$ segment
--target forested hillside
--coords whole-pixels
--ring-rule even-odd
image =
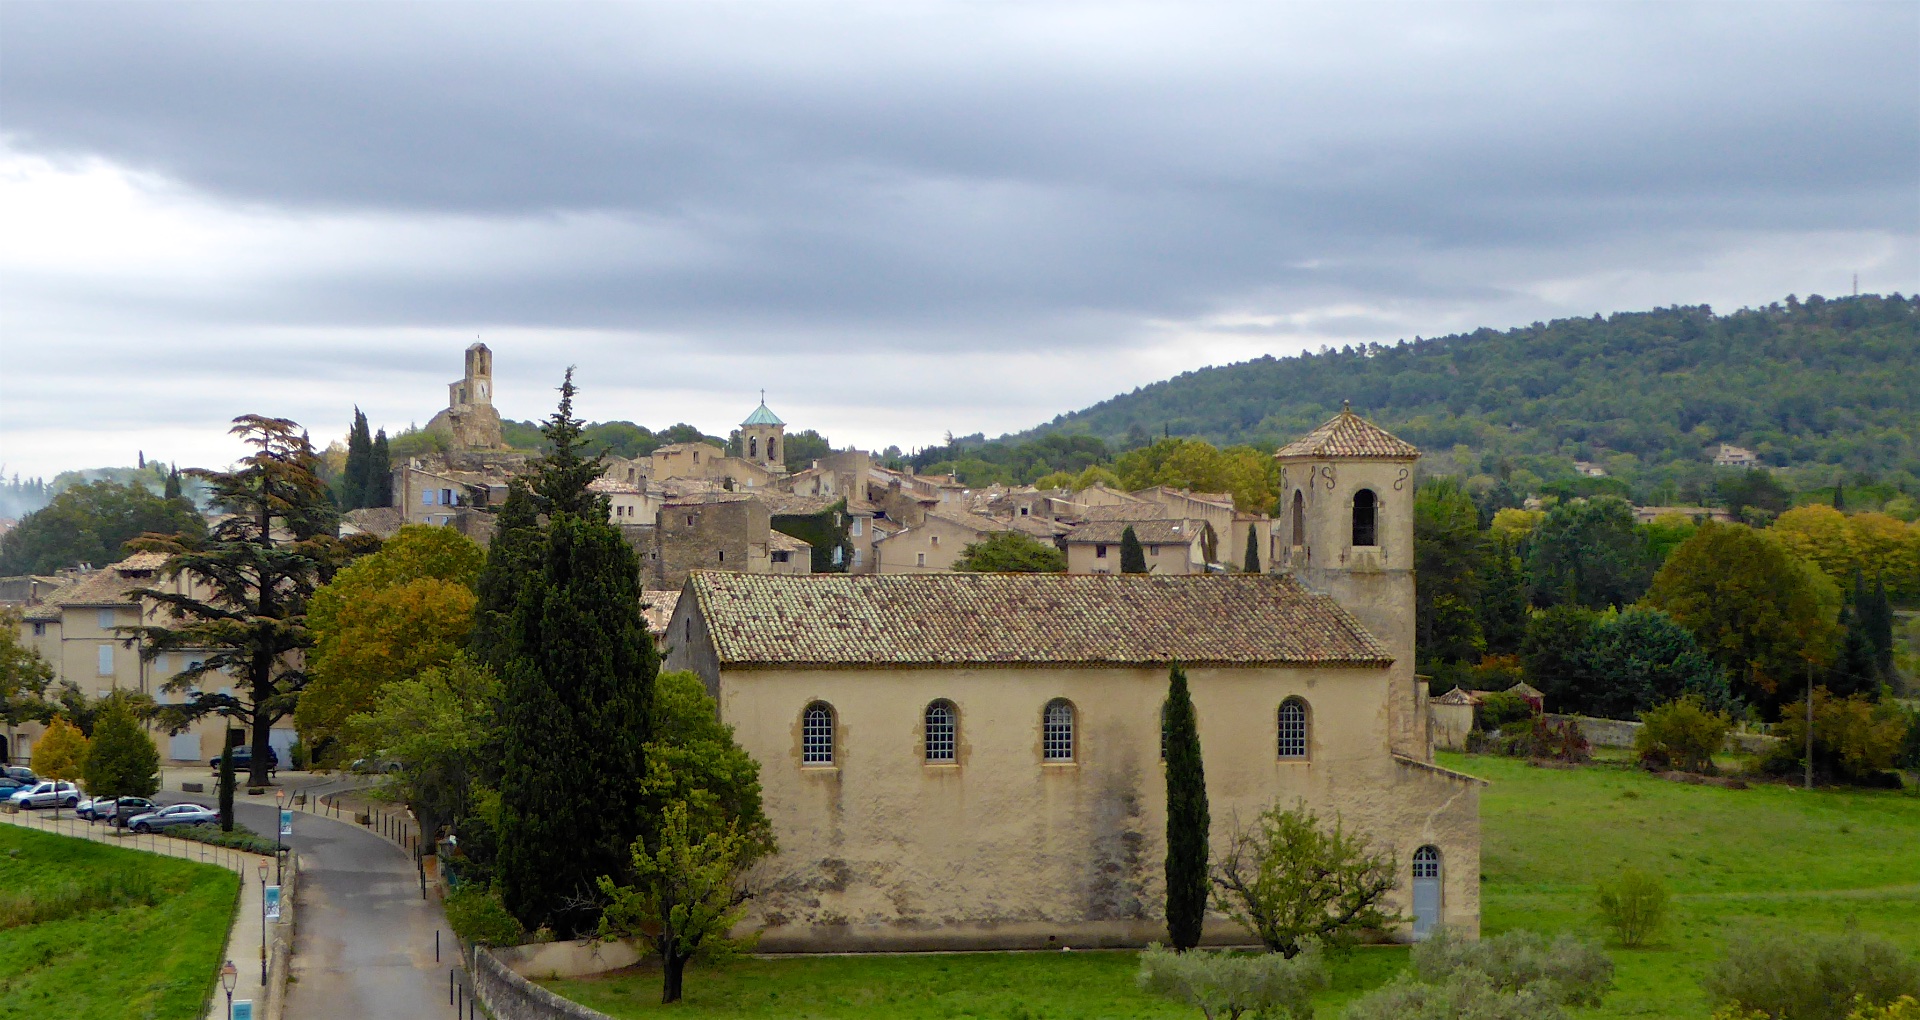
[[[1815,298],[1718,315],[1705,305],[1562,320],[1522,328],[1353,347],[1196,370],[1103,402],[999,443],[1010,445],[1052,434],[1096,437],[1118,451],[1167,435],[1200,437],[1214,443],[1271,447],[1307,431],[1338,410],[1343,401],[1428,451],[1427,469],[1463,474],[1529,472],[1533,482],[1571,475],[1573,460],[1595,463],[1647,498],[1675,498],[1707,486],[1712,449],[1723,441],[1754,449],[1767,466],[1785,468],[1790,487],[1807,490],[1860,474],[1909,490],[1920,483],[1920,299],[1893,297]]]

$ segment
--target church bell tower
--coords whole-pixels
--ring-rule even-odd
[[[1426,734],[1425,691],[1414,678],[1415,650],[1413,544],[1414,467],[1421,451],[1353,413],[1349,406],[1320,427],[1274,454],[1281,473],[1281,512],[1275,526],[1273,563],[1310,588],[1330,595],[1359,620],[1393,657],[1392,725],[1394,750],[1426,761],[1432,758]]]
[[[784,462],[784,423],[766,405],[763,391],[760,405],[741,425],[741,452],[744,458],[773,472],[784,474],[786,470]]]

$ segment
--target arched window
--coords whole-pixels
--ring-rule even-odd
[[[1297,698],[1288,698],[1278,708],[1278,731],[1277,754],[1281,759],[1304,759],[1308,757],[1308,710],[1304,702]]]
[[[767,458],[770,460],[779,460],[777,449],[777,440],[770,436],[767,446]]]
[[[1440,853],[1436,847],[1427,845],[1417,849],[1412,857],[1413,895],[1413,934],[1416,939],[1425,939],[1440,920],[1442,903],[1442,863]]]
[[[749,437],[749,457],[758,459],[758,442],[757,437]]]
[[[1064,700],[1054,700],[1046,706],[1043,721],[1043,760],[1057,762],[1074,760],[1074,710],[1072,705]]]
[[[1291,545],[1296,548],[1303,548],[1306,543],[1306,528],[1304,502],[1303,493],[1297,489],[1292,498]]]
[[[834,722],[832,710],[827,704],[816,702],[806,708],[803,715],[802,736],[802,762],[807,765],[817,765],[834,764]]]
[[[957,712],[952,703],[945,700],[936,700],[926,707],[924,716],[925,724],[924,751],[925,762],[933,763],[951,763],[956,760]]]
[[[1368,489],[1362,489],[1354,494],[1353,504],[1352,544],[1357,547],[1377,545],[1377,498],[1374,492]]]

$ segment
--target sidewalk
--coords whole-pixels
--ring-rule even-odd
[[[233,999],[255,1002],[256,1016],[265,1016],[268,999],[267,989],[261,982],[262,891],[258,867],[263,861],[272,882],[273,858],[154,834],[132,834],[101,823],[90,823],[64,811],[57,820],[49,809],[11,813],[0,812],[0,823],[223,867],[237,873],[242,880],[233,924],[227,935],[224,959],[233,961],[238,973]],[[204,1020],[227,1020],[226,996],[215,975],[209,975],[214,991]],[[285,934],[292,912],[283,910],[283,921],[268,933],[269,943],[278,957],[286,954]]]

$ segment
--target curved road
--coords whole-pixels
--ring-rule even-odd
[[[459,959],[438,900],[421,898],[418,872],[409,855],[358,825],[298,812],[288,842],[302,857],[302,879],[296,903],[296,941],[287,1000],[286,1020],[410,1020],[447,1014],[447,972]],[[236,820],[259,833],[272,834],[276,822],[274,805],[236,797]],[[161,800],[212,803],[211,797],[172,795]],[[435,932],[440,931],[442,962],[435,963]]]

